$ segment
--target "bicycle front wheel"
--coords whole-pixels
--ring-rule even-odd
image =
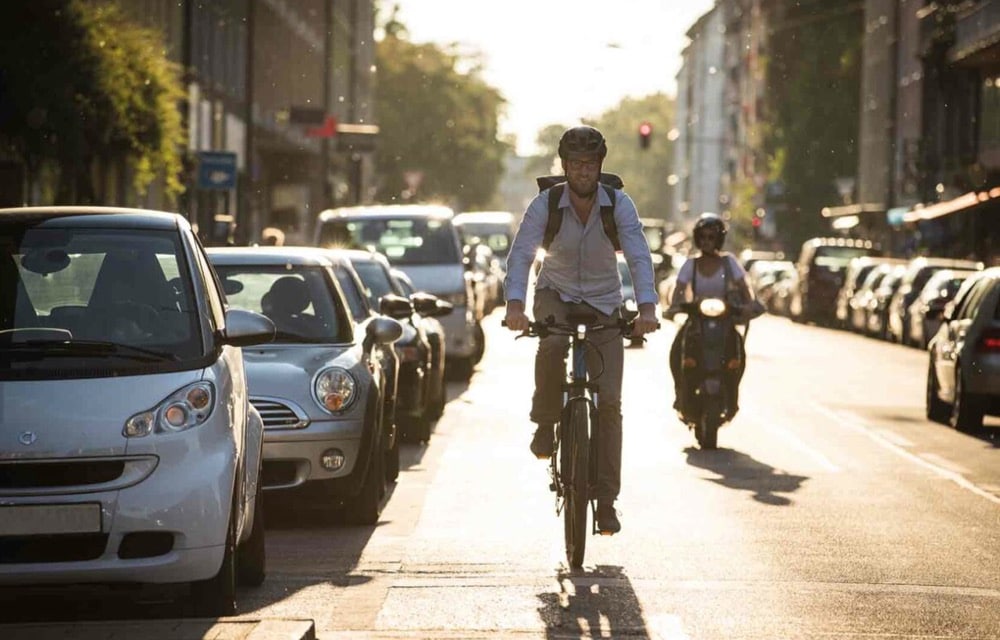
[[[589,509],[589,442],[588,423],[589,405],[584,401],[572,401],[566,413],[566,420],[563,426],[561,459],[564,490],[564,529],[567,560],[571,568],[580,568],[583,563],[588,532],[587,527],[587,516]]]

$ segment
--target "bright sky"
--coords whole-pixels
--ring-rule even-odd
[[[400,6],[399,20],[407,27],[414,42],[458,43],[464,49],[483,53],[485,81],[498,88],[508,101],[506,118],[501,124],[502,133],[515,133],[520,154],[533,152],[537,131],[549,124],[574,124],[586,117],[596,116],[628,96],[639,97],[662,91],[674,96],[681,52],[686,42],[685,32],[714,4],[712,0],[383,0],[384,12],[396,3]]]

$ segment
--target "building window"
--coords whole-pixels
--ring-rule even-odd
[[[1000,149],[1000,76],[987,79],[984,83],[981,96],[980,123],[980,149]]]

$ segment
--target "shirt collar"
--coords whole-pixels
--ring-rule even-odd
[[[596,205],[598,208],[603,207],[611,207],[613,204],[606,190],[603,185],[599,183],[597,192],[598,196],[596,200]],[[569,191],[570,191],[568,183],[563,183],[566,185],[561,196],[558,206],[562,209],[571,207]]]

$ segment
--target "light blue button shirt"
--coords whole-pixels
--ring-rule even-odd
[[[600,187],[585,226],[571,207],[569,189],[565,188],[559,203],[563,216],[559,231],[551,243],[536,283],[536,289],[550,288],[556,290],[565,302],[586,302],[608,316],[622,304],[621,282],[614,247],[603,229],[600,212],[601,206],[610,206],[611,202],[605,189]],[[507,300],[525,301],[530,270],[543,239],[548,217],[548,189],[538,194],[527,208],[508,254],[505,287]],[[657,302],[651,256],[635,204],[627,194],[616,189],[615,218],[623,253],[632,275],[638,304]]]

